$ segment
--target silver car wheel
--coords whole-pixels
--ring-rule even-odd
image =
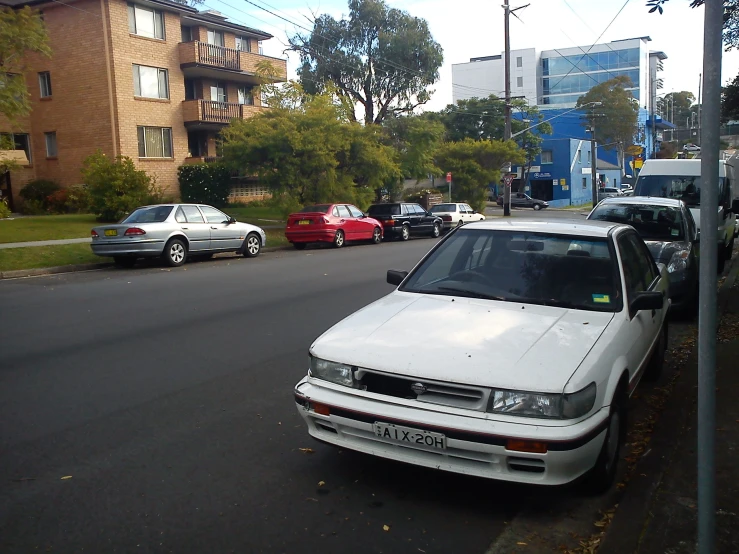
[[[170,257],[174,263],[179,264],[184,260],[185,256],[185,252],[184,248],[181,243],[175,241],[170,247],[170,251],[169,253]]]
[[[248,238],[247,245],[247,249],[249,253],[253,256],[259,253],[260,246],[259,242],[257,238],[252,236]]]

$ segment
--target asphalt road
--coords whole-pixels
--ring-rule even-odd
[[[0,282],[0,501],[0,552],[109,552],[402,553],[483,553],[524,504],[539,504],[559,493],[467,478],[371,458],[318,444],[310,439],[292,401],[293,385],[307,372],[309,344],[333,323],[393,289],[384,282],[386,269],[410,269],[435,241],[419,238],[410,242],[266,253],[256,259],[231,258],[192,264],[173,270],[157,267],[129,270],[111,270]]]

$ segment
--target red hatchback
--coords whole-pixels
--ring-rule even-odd
[[[381,223],[375,219],[368,217],[355,206],[348,204],[322,204],[307,206],[299,212],[289,215],[285,233],[287,240],[293,244],[295,248],[301,250],[309,243],[320,242],[330,242],[336,247],[342,247],[346,241],[369,240],[376,244],[381,243],[383,236],[383,229]]]

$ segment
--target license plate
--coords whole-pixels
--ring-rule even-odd
[[[446,438],[444,434],[437,433],[379,422],[374,422],[374,430],[377,437],[393,442],[412,445],[423,446],[440,450],[446,450]]]
[[[308,220],[301,220],[297,223],[300,225],[305,225],[310,224],[310,221]]]
[[[117,230],[115,229],[106,229],[105,232],[105,236],[117,236]]]

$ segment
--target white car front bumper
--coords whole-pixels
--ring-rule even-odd
[[[587,419],[576,424],[557,426],[536,424],[536,420],[522,418],[521,424],[495,420],[493,414],[475,412],[474,417],[446,411],[444,406],[426,405],[422,408],[404,405],[399,399],[363,392],[344,393],[313,378],[305,377],[295,387],[295,400],[299,412],[306,422],[311,436],[323,442],[372,455],[431,468],[493,479],[543,485],[562,485],[579,478],[595,465],[605,437],[609,408],[603,408]],[[446,449],[442,450],[423,445],[395,442],[376,436],[375,422],[394,424],[408,428],[443,434],[446,438]],[[546,443],[546,453],[522,452],[508,449],[510,439]],[[322,411],[329,411],[328,415],[318,414],[313,408],[320,403]]]

